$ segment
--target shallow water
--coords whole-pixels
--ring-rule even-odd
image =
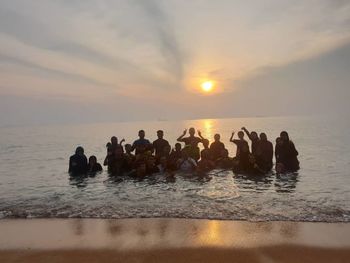
[[[277,220],[334,222],[339,221],[350,222],[350,139],[348,135],[350,123],[335,117],[283,117],[279,118],[256,118],[200,120],[165,122],[108,123],[95,124],[0,128],[0,218],[69,217],[119,218],[140,217],[172,217],[229,219],[258,221]],[[206,179],[190,178],[179,174],[174,181],[166,181],[162,175],[154,175],[142,181],[127,178],[117,179],[109,178],[106,171],[94,177],[70,180],[67,171],[68,159],[78,145],[84,145],[86,155],[96,155],[102,164],[106,152],[105,145],[112,134],[131,142],[137,137],[137,131],[142,128],[146,130],[146,137],[152,140],[156,138],[156,130],[161,129],[165,130],[165,137],[173,144],[182,131],[191,126],[200,129],[204,137],[212,139],[215,133],[220,133],[232,157],[235,152],[235,146],[228,142],[232,130],[238,130],[245,125],[249,130],[265,131],[272,142],[276,138],[281,130],[288,130],[300,154],[301,169],[298,174],[279,177],[272,173],[264,178],[236,176],[230,171],[215,170]]]

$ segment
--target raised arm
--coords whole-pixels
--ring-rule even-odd
[[[201,131],[198,130],[197,133],[198,131],[198,136],[200,137],[202,141],[206,139],[202,136]]]
[[[186,135],[187,131],[187,129],[185,129],[182,135],[177,138],[177,141],[182,142],[184,141],[182,140],[185,135]]]
[[[235,133],[234,131],[233,131],[230,138],[230,142],[234,142],[233,138]]]
[[[249,139],[252,140],[250,132],[244,127],[240,128],[245,132]]]
[[[119,145],[122,146],[122,145],[125,141],[124,137],[120,142]]]

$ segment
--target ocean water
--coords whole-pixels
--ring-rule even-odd
[[[265,221],[276,220],[338,222],[350,222],[350,122],[338,117],[280,117],[273,118],[206,119],[202,120],[117,123],[0,128],[0,218],[65,218],[76,217],[99,218],[170,217],[185,218],[204,218],[233,220]],[[146,132],[146,137],[153,141],[156,137],[156,130],[163,129],[166,137],[172,145],[184,129],[192,126],[202,131],[203,136],[212,140],[214,133],[220,133],[231,155],[235,153],[235,146],[228,141],[232,130],[238,131],[242,126],[260,132],[265,131],[273,143],[280,131],[287,129],[298,150],[301,168],[298,174],[279,177],[272,173],[263,178],[236,176],[230,171],[215,170],[205,179],[194,178],[177,175],[175,181],[167,182],[162,175],[151,176],[141,181],[130,178],[115,179],[109,177],[106,171],[94,177],[71,180],[67,172],[69,157],[78,145],[83,145],[87,156],[94,154],[102,164],[106,153],[105,144],[113,134],[131,143],[137,136],[137,131],[143,128]]]

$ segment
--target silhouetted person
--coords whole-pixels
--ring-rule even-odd
[[[280,150],[282,146],[283,142],[281,138],[279,137],[277,137],[276,140],[275,150],[275,154],[276,164],[279,163],[280,163]]]
[[[125,147],[125,154],[124,154],[126,161],[126,168],[125,166],[126,171],[130,171],[134,168],[134,164],[136,159],[135,155],[132,154],[132,146],[130,144],[126,144]]]
[[[185,148],[182,151],[182,157],[177,161],[177,165],[178,169],[182,172],[192,172],[196,169],[197,165],[196,161],[192,158],[191,157],[190,158],[187,150],[189,149]]]
[[[204,138],[202,136],[200,131],[198,131],[198,137],[195,136],[195,130],[194,128],[190,128],[189,131],[189,136],[184,138],[187,132],[187,130],[184,130],[183,134],[177,139],[177,141],[186,143],[185,144],[185,146],[190,147],[188,150],[189,157],[190,157],[195,160],[198,161],[200,157],[200,151],[198,145],[198,144],[202,142]]]
[[[172,150],[169,157],[169,165],[171,169],[176,170],[177,168],[177,161],[182,158],[181,145],[180,143],[176,143],[175,145],[175,149]]]
[[[101,172],[103,170],[101,164],[97,162],[97,160],[96,155],[95,157],[94,155],[89,157],[88,169],[88,173],[93,174],[98,173],[96,172]]]
[[[163,138],[164,134],[165,133],[161,130],[159,130],[158,129],[157,134],[158,139],[153,142],[153,146],[155,153],[156,158],[159,160],[160,157],[164,155],[165,151],[164,148],[166,147],[170,147],[170,145],[168,141]]]
[[[279,163],[283,164],[285,171],[289,172],[293,172],[299,170],[299,162],[297,158],[298,154],[298,152],[295,147],[293,142],[289,139],[289,134],[285,131],[280,132],[280,137],[282,141],[282,143],[279,150]]]
[[[256,156],[258,147],[259,147],[259,143],[260,141],[258,135],[255,131],[250,132],[244,127],[242,127],[242,130],[246,133],[248,137],[251,141],[251,151],[254,156]]]
[[[86,173],[88,169],[87,157],[84,155],[84,151],[83,147],[80,147],[80,146],[76,148],[75,154],[70,157],[69,164],[69,170],[68,170],[71,175],[81,175]]]
[[[251,152],[250,154],[248,143],[244,144],[242,144],[240,148],[240,152],[239,155],[234,158],[234,166],[233,168],[234,172],[241,173],[247,173],[250,169],[250,162],[249,160],[250,156]]]
[[[220,157],[216,159],[216,165],[218,168],[225,169],[229,169],[233,167],[233,159],[229,157],[229,153],[227,149],[222,149],[220,153]]]
[[[215,142],[211,143],[210,148],[212,159],[215,161],[220,158],[221,158],[221,154],[224,149],[225,149],[225,145],[220,140],[220,136],[219,134],[215,134],[214,137],[214,141]]]
[[[114,152],[112,156],[108,159],[108,163],[109,171],[113,176],[119,176],[124,174],[124,172],[127,172],[127,163],[122,147],[117,147]]]
[[[156,165],[156,160],[154,156],[149,156],[146,161],[146,166],[147,174],[150,175],[156,173],[160,172],[159,171],[158,167]]]
[[[152,146],[149,140],[145,139],[145,131],[143,130],[138,131],[139,139],[134,141],[133,145],[132,146],[132,151],[136,150],[135,151],[135,155],[140,154],[138,153],[143,153],[144,151],[151,150]]]
[[[200,156],[201,154],[201,159],[203,158],[207,159],[212,160],[212,157],[211,152],[209,148],[209,140],[205,139],[203,139],[202,142],[204,149],[201,151]]]
[[[200,173],[206,173],[215,168],[215,163],[216,162],[212,161],[209,148],[208,149],[209,141],[207,140],[203,140],[203,145],[208,148],[205,148],[205,149],[201,151],[201,159],[198,163],[197,171]]]
[[[256,161],[255,156],[253,154],[249,154],[248,159],[249,161],[247,166],[245,170],[246,173],[250,175],[264,175],[266,172],[266,170],[260,166],[259,165]]]
[[[249,146],[247,141],[245,140],[244,139],[244,133],[241,131],[239,131],[238,134],[239,139],[233,139],[235,132],[232,132],[231,139],[230,137],[230,142],[233,142],[236,146],[237,148],[236,153],[236,157],[239,158],[243,147],[247,147],[249,153]]]
[[[272,169],[273,165],[273,145],[269,140],[268,142],[267,137],[265,133],[261,133],[260,136],[259,149],[260,153],[259,155],[257,154],[253,156],[257,156],[259,157],[255,157],[260,159],[261,163],[259,161],[258,163],[262,169],[266,170],[264,171],[269,171]]]

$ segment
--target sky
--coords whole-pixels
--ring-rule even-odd
[[[98,0],[10,0],[0,0],[0,126],[55,123],[121,121],[146,120],[302,115],[349,112],[350,84],[350,0],[251,0],[247,1],[229,0]],[[214,82],[214,92],[204,93],[200,90],[201,83],[208,80]]]

